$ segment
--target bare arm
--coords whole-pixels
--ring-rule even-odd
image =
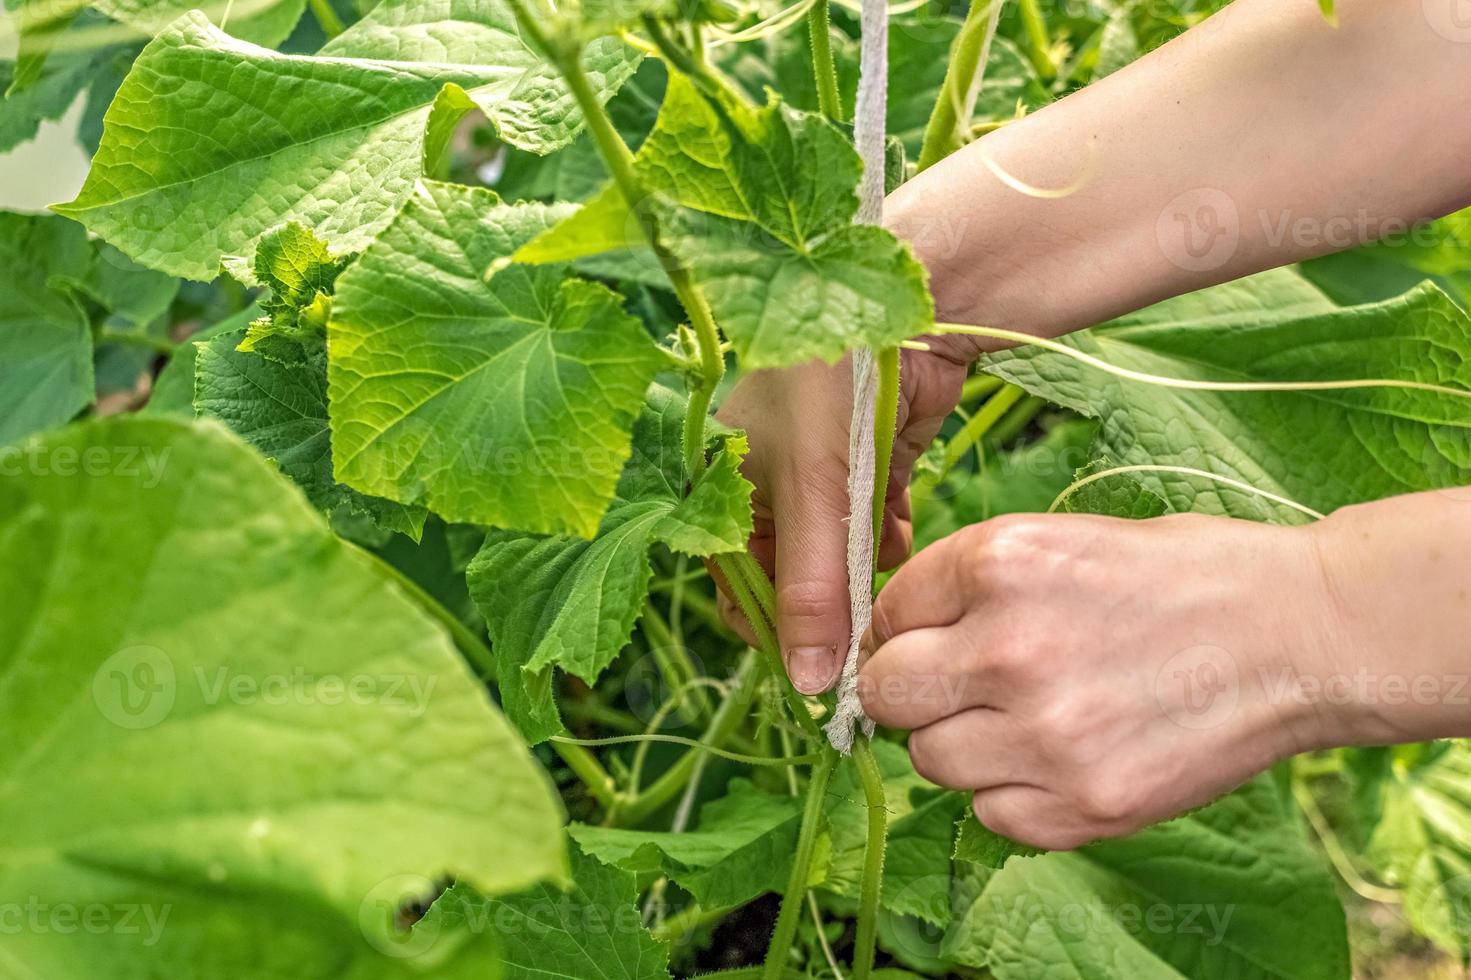
[[[1053,335],[1085,327],[1171,296],[1406,231],[1410,225],[1471,203],[1471,23],[1457,25],[1454,0],[1338,0],[1339,27],[1327,23],[1311,0],[1238,0],[1221,13],[1119,72],[973,144],[904,185],[889,201],[889,225],[910,242],[931,270],[940,318]],[[1006,185],[985,159],[1032,187],[1077,190],[1056,198],[1030,196]]]
[[[887,220],[930,268],[940,319],[994,325],[1048,336],[1082,328],[1167,297],[1404,230],[1410,221],[1441,215],[1471,201],[1471,26],[1456,27],[1454,0],[1337,0],[1340,27],[1329,26],[1312,0],[1237,0],[1223,12],[1133,65],[981,140],[923,173],[890,198]],[[757,488],[758,532],[751,546],[777,580],[780,641],[793,679],[804,692],[831,686],[849,634],[845,549],[848,370],[810,365],[788,371],[757,373],[738,384],[720,415],[750,432],[752,448],[745,470]],[[906,488],[911,465],[954,406],[966,368],[980,343],[951,335],[930,354],[906,351],[898,437],[885,524],[885,565],[897,562],[910,545]],[[987,167],[988,158],[1006,173],[1038,188],[1078,188],[1053,198],[1021,193]]]

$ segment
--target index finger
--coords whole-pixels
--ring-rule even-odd
[[[901,634],[917,629],[951,626],[960,620],[969,604],[966,600],[963,575],[965,557],[974,536],[974,528],[964,528],[926,547],[901,567],[879,593],[875,600],[871,624],[861,644],[867,655]]]

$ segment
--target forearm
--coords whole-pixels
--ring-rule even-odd
[[[1301,670],[1290,696],[1314,708],[1323,746],[1381,744],[1471,735],[1471,543],[1471,487],[1409,495],[1340,510],[1310,530],[1315,535],[1339,629],[1313,667]]]
[[[1329,26],[1312,0],[1238,0],[1225,10],[1137,63],[969,146],[902,187],[888,205],[889,222],[930,268],[940,318],[1052,335],[1088,326],[1177,294],[1407,230],[1411,223],[1440,216],[1471,202],[1471,42],[1449,40],[1428,21],[1421,0],[1338,0],[1340,27]],[[1075,188],[1062,197],[1034,196],[1009,187],[986,162],[1036,188]]]

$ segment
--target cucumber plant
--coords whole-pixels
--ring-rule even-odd
[[[859,59],[856,6],[660,0],[368,0],[209,5],[113,0],[57,9],[19,0],[0,149],[22,143],[85,91],[95,155],[81,191],[50,216],[0,215],[0,637],[0,826],[0,958],[6,976],[657,978],[728,970],[728,976],[1348,977],[1348,929],[1330,864],[1360,893],[1401,902],[1415,930],[1471,962],[1471,758],[1461,743],[1307,757],[1173,823],[1067,854],[1038,854],[989,833],[969,815],[966,796],[926,785],[891,732],[840,758],[818,729],[831,705],[797,695],[776,651],[773,585],[745,549],[752,527],[745,436],[711,417],[733,373],[839,359],[856,347],[888,352],[938,329],[923,267],[889,231],[854,223],[862,165],[849,128]],[[986,358],[915,486],[919,543],[1004,510],[1078,509],[1138,518],[1187,509],[1290,524],[1359,500],[1470,484],[1471,320],[1471,221],[1439,221],[1415,252],[1371,248],[1183,297],[1048,346],[1024,346]],[[992,129],[1134,59],[1221,3],[980,1],[946,10],[905,3],[893,11],[886,178],[891,186]],[[705,562],[723,575],[759,641],[749,650],[721,624]],[[1321,395],[1312,382],[1367,376],[1390,384]],[[1227,395],[1209,381],[1301,382]],[[55,910],[94,916],[104,927],[66,930]]]

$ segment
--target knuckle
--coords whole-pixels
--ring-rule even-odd
[[[1050,523],[1037,515],[1017,514],[998,517],[965,529],[963,543],[965,554],[962,564],[970,586],[978,591],[993,592],[999,589],[1019,590],[1037,578],[1033,573],[1045,567],[1049,557],[1062,548]]]
[[[1138,790],[1130,780],[1111,778],[1105,775],[1094,775],[1079,782],[1075,791],[1075,805],[1080,816],[1091,823],[1103,827],[1111,826],[1131,821],[1138,807]]]
[[[848,610],[846,598],[840,589],[836,589],[826,582],[808,579],[797,579],[779,584],[776,591],[777,604],[784,624],[794,621],[799,625],[828,620],[839,615],[846,621]]]
[[[874,640],[880,645],[894,638],[896,625],[893,621],[895,604],[893,598],[885,599],[886,594],[892,595],[885,590],[880,592],[874,603],[872,610],[870,624]]]
[[[927,737],[924,729],[911,734],[908,745],[912,765],[916,772],[930,782],[939,784],[941,772],[940,764],[941,760],[930,738]]]
[[[889,700],[884,696],[882,677],[872,670],[865,669],[860,671],[857,680],[857,695],[866,715],[874,721],[887,727],[893,727],[896,719],[890,708]]]
[[[980,823],[994,833],[1022,843],[1032,843],[1026,840],[1030,823],[1025,813],[1014,808],[1005,809],[994,804],[992,793],[981,792],[974,795],[972,806],[973,812]]]

